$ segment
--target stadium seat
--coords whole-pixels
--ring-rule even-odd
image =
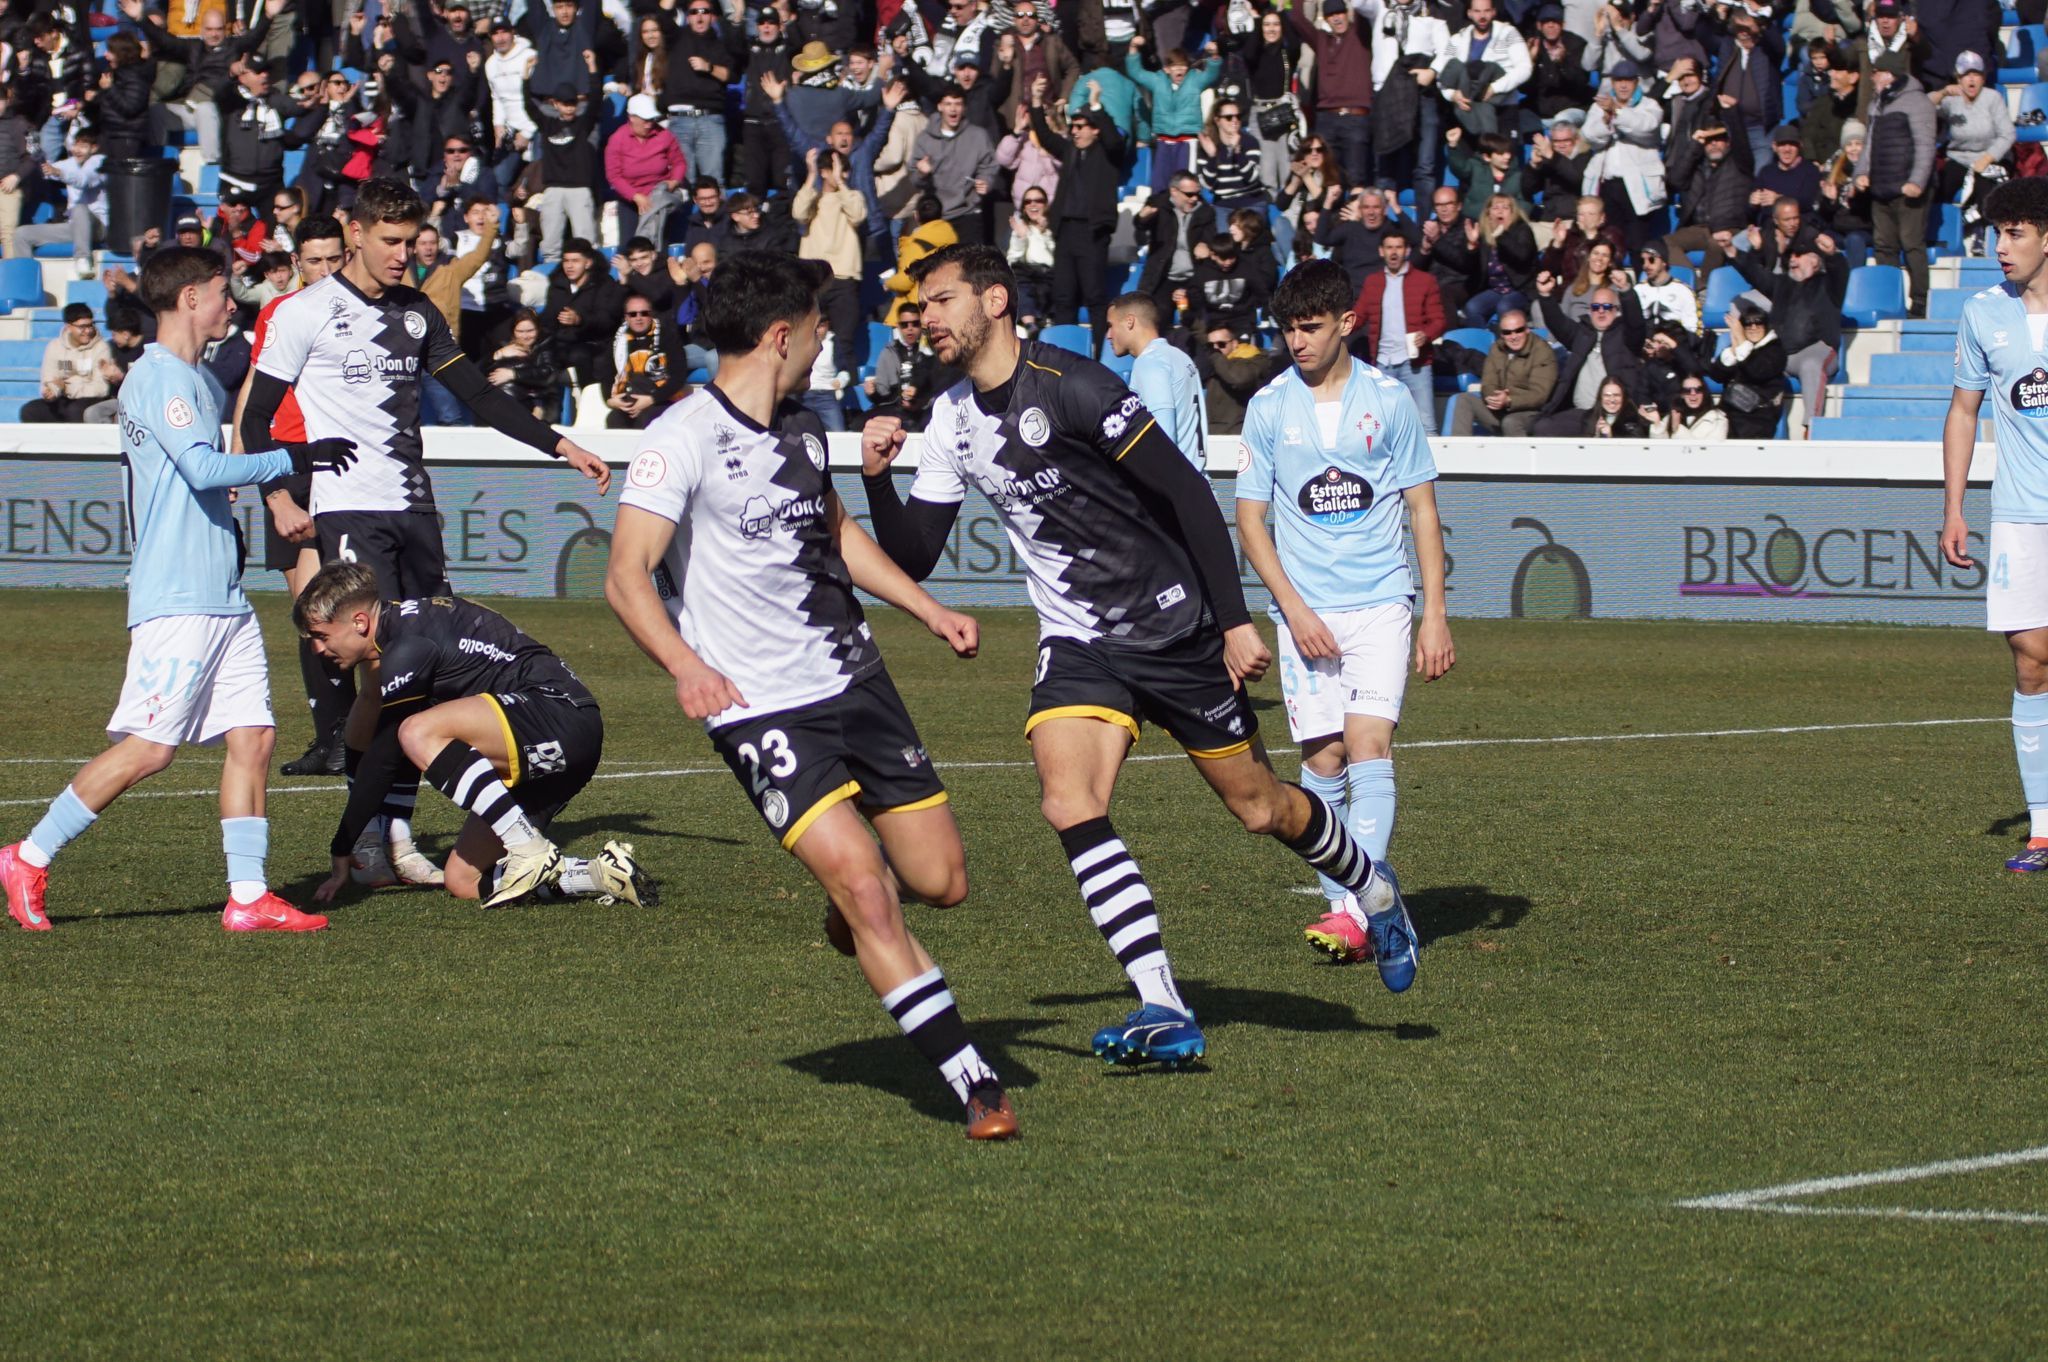
[[[33,258],[0,259],[0,305],[8,308],[40,306],[45,296],[42,284],[42,272],[40,264]]]
[[[2038,25],[2023,25],[2015,27],[2007,39],[2001,60],[2002,65],[2029,68],[2030,72],[2044,50],[2048,50],[2048,26]]]
[[[1725,265],[1708,276],[1706,292],[1702,307],[1703,319],[1710,324],[1717,324],[1738,296],[1750,287],[1737,270],[1730,266]]]
[[[1874,387],[1933,387],[1946,389],[1952,386],[1954,378],[1954,358],[1951,352],[1901,352],[1889,354],[1876,354],[1871,357],[1870,384]]]
[[[2026,86],[2019,94],[2018,108],[2014,110],[2016,121],[2019,116],[2034,111],[2048,112],[2048,83],[2036,82]],[[2023,142],[2037,142],[2048,141],[2048,124],[2036,124],[2032,126],[2016,126],[2015,132],[2016,140]]]
[[[38,259],[72,259],[75,251],[72,243],[68,241],[43,243],[35,247],[33,254]]]
[[[216,196],[219,192],[220,172],[218,164],[203,164],[200,168],[196,189],[199,194],[212,194]]]
[[[1040,334],[1038,338],[1042,343],[1062,348],[1084,356],[1089,355],[1093,350],[1091,334],[1087,326],[1067,324],[1046,327]]]
[[[1852,268],[1841,314],[1843,318],[1864,327],[1875,327],[1880,320],[1904,318],[1906,313],[1906,284],[1904,272],[1899,267],[1872,265]]]
[[[1122,381],[1128,382],[1134,363],[1134,356],[1118,356],[1112,353],[1105,356],[1101,362]]]
[[[1810,425],[1809,438],[1816,440],[1832,440],[1885,443],[1898,442],[1918,442],[1937,443],[1941,440],[1944,421],[1938,416],[1925,421],[1899,418],[1827,417],[1816,418]]]
[[[93,307],[96,314],[104,314],[108,299],[106,285],[98,279],[73,279],[66,284],[66,304],[83,303]]]
[[[1852,389],[1845,393],[1839,415],[1846,418],[1904,418],[1918,420],[1945,418],[1950,390],[1926,389],[1927,397],[1907,397],[1902,394],[1868,395]]]
[[[886,322],[870,321],[867,326],[868,353],[867,358],[870,365],[892,338],[893,330]]]
[[[1688,286],[1695,286],[1697,276],[1695,268],[1689,265],[1675,264],[1670,266],[1670,271],[1673,279]]]
[[[19,422],[21,409],[26,399],[0,399],[0,422],[11,423]]]
[[[1964,302],[1979,290],[1969,288],[1938,288],[1930,291],[1928,298],[1928,320],[1956,322],[1960,320]]]

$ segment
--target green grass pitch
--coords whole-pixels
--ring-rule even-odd
[[[1999,869],[2024,831],[2005,715],[2010,677],[2001,642],[1971,630],[1457,622],[1458,670],[1409,696],[1394,856],[1428,949],[1409,995],[1313,956],[1300,931],[1318,910],[1292,857],[1243,835],[1178,758],[1131,764],[1114,815],[1155,885],[1169,949],[1211,1036],[1208,1065],[1180,1075],[1106,1070],[1085,1051],[1126,995],[1045,826],[1019,733],[1034,647],[1024,613],[984,611],[984,658],[962,664],[900,617],[877,614],[890,663],[954,794],[976,887],[957,911],[912,910],[980,1042],[1012,1086],[1026,1134],[1013,1146],[969,1146],[953,1103],[820,931],[820,896],[764,831],[704,740],[598,602],[506,601],[508,614],[566,656],[606,705],[608,769],[557,824],[566,844],[631,839],[666,889],[659,909],[539,906],[492,914],[420,890],[356,897],[314,938],[227,938],[214,806],[215,754],[191,752],[59,858],[49,935],[0,934],[0,1104],[8,1138],[0,1204],[0,1358],[1711,1358],[2040,1357],[2048,1346],[2048,1224],[1899,1219],[1892,1208],[2048,1213],[2048,1163],[1808,1198],[1882,1213],[1823,1216],[1679,1209],[1678,1200],[2048,1145],[2042,1038],[2048,987],[2048,887]],[[125,648],[116,594],[11,592],[0,669],[0,841],[21,837],[77,758],[99,749]],[[273,778],[271,874],[299,902],[322,874],[339,784]],[[280,600],[261,598],[287,757],[307,736]],[[1513,745],[1504,739],[1813,726],[1820,732]],[[422,842],[443,851],[456,819],[430,790],[421,799]],[[1282,771],[1294,769],[1272,680],[1257,688]]]

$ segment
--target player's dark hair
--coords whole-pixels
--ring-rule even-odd
[[[226,259],[218,252],[196,247],[170,246],[152,255],[142,270],[137,288],[145,305],[158,315],[176,311],[183,290],[190,286],[203,286],[212,278],[225,276],[227,270]]]
[[[309,625],[329,622],[353,609],[365,608],[378,602],[380,594],[375,573],[368,565],[355,561],[334,560],[323,565],[296,599],[292,614],[294,625],[302,637],[311,635]]]
[[[1110,311],[1136,317],[1144,325],[1156,332],[1161,329],[1161,312],[1156,299],[1146,293],[1134,291],[1120,295],[1107,304]]]
[[[1018,293],[1014,273],[1003,253],[988,245],[957,243],[945,247],[911,264],[909,271],[914,281],[921,286],[937,269],[950,265],[958,269],[963,281],[977,297],[984,295],[989,288],[999,286],[1005,290],[1007,305],[1002,312],[1007,316],[1015,316]]]
[[[363,182],[348,214],[351,222],[368,225],[390,223],[420,223],[426,218],[426,206],[411,186],[398,179],[387,177],[376,177]]]
[[[704,332],[720,356],[752,354],[769,328],[780,321],[796,326],[817,309],[822,279],[809,265],[824,263],[804,261],[780,251],[743,251],[722,264],[701,315]]]
[[[1332,259],[1306,261],[1287,273],[1275,288],[1268,310],[1274,322],[1283,328],[1296,321],[1319,316],[1341,317],[1350,307],[1356,296],[1344,267]]]
[[[2036,230],[2048,235],[2048,180],[2037,175],[2007,180],[1992,191],[1985,201],[1983,209],[1984,220],[1999,228],[2009,224],[2024,224],[2034,226]]]
[[[341,223],[330,215],[323,214],[305,219],[292,233],[296,245],[301,246],[310,241],[324,240],[345,241],[345,234]]]

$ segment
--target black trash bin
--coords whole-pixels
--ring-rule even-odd
[[[109,164],[106,172],[109,217],[107,246],[117,253],[129,253],[136,238],[151,227],[167,227],[176,162],[162,158],[120,159]]]

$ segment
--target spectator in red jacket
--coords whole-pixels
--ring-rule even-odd
[[[1410,267],[1410,244],[1405,236],[1391,232],[1380,241],[1379,250],[1385,268],[1367,275],[1352,310],[1356,318],[1351,341],[1354,354],[1405,386],[1416,404],[1426,435],[1438,434],[1432,375],[1433,345],[1448,329],[1440,286],[1432,273]]]

